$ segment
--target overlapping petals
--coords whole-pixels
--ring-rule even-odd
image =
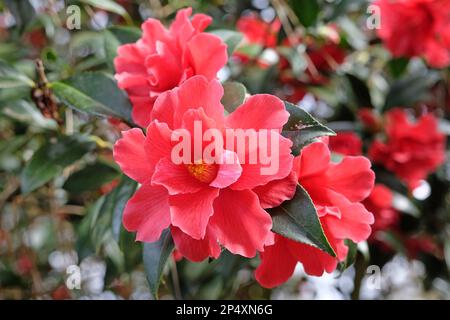
[[[199,261],[208,257],[216,258],[220,253],[220,244],[235,254],[252,257],[274,239],[271,233],[272,219],[264,209],[275,206],[295,195],[296,177],[291,172],[293,161],[291,150],[292,142],[280,135],[281,129],[289,118],[283,103],[278,98],[268,95],[256,95],[249,98],[229,116],[224,117],[224,109],[220,102],[224,90],[217,80],[210,80],[202,76],[194,76],[175,88],[160,95],[156,101],[146,135],[138,128],[125,132],[114,148],[114,158],[125,173],[142,184],[140,188],[127,204],[124,217],[124,225],[128,230],[137,232],[137,241],[157,241],[163,229],[170,226],[176,247],[180,254],[194,261]],[[188,157],[189,163],[175,163],[172,152],[177,141],[172,141],[172,136],[188,132],[196,140],[197,124],[201,124],[201,135],[209,129],[216,129],[226,142],[226,130],[231,129],[249,130],[256,134],[267,131],[271,134],[266,144],[262,143],[255,147],[245,145],[251,150],[239,155],[237,143],[225,148],[220,155],[222,161],[210,163],[203,156],[199,158],[193,154]],[[278,164],[275,171],[269,174],[261,173],[266,163],[246,164],[251,152],[267,151],[276,138],[278,148],[265,154],[275,156]],[[210,145],[202,141],[200,147],[202,152]],[[191,139],[188,144],[195,149],[197,143]]]
[[[330,153],[326,144],[322,142],[316,142],[304,148],[301,153],[294,161],[293,171],[298,178],[298,182],[302,185],[309,194],[314,204],[326,236],[336,254],[335,258],[314,247],[294,241],[276,234],[274,244],[266,247],[261,255],[261,263],[255,274],[260,284],[266,287],[274,287],[288,280],[294,271],[297,261],[302,263],[306,273],[312,275],[319,276],[326,272],[331,272],[336,269],[337,263],[345,259],[348,249],[344,243],[345,238],[357,242],[367,240],[371,232],[371,225],[374,221],[373,215],[360,203],[370,194],[374,185],[374,174],[370,167],[370,163],[365,157],[344,157],[340,163],[332,163],[330,159]]]
[[[142,24],[142,37],[135,43],[122,45],[118,50],[118,55],[115,60],[116,77],[119,87],[125,90],[128,94],[133,107],[132,113],[133,119],[139,126],[146,127],[150,122],[152,109],[157,97],[162,93],[174,88],[187,79],[195,75],[202,75],[209,79],[215,79],[217,73],[225,64],[227,60],[226,46],[221,39],[214,35],[203,32],[210,23],[212,19],[208,16],[201,14],[197,14],[191,17],[191,7],[179,11],[172,25],[167,30],[158,20],[149,19]]]
[[[392,54],[397,57],[401,56],[412,57],[416,56],[425,58],[429,65],[440,68],[450,65],[450,2],[446,0],[415,0],[403,1],[379,0],[374,3],[380,8],[381,20],[381,28],[378,29],[378,34]]]
[[[436,118],[431,114],[424,115],[418,119],[416,123],[412,123],[408,118],[408,114],[400,108],[395,108],[386,115],[387,119],[386,124],[386,142],[376,140],[370,148],[369,155],[374,162],[382,165],[389,170],[393,172],[408,185],[411,190],[417,187],[422,179],[437,169],[445,161],[445,135],[439,131]]]

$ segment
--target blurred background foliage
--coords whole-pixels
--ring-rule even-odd
[[[191,0],[156,0],[136,1],[82,0],[78,1],[44,0],[2,0],[0,7],[0,299],[74,299],[78,298],[143,299],[151,298],[143,264],[143,246],[121,226],[122,209],[136,187],[135,183],[121,174],[112,159],[112,146],[124,129],[131,125],[130,104],[125,93],[118,89],[115,82],[113,60],[119,45],[136,41],[140,35],[139,25],[150,16],[169,23],[178,9],[189,6],[214,18],[209,30],[218,33],[231,45],[240,46],[218,77],[223,81],[241,81],[250,93],[271,93],[300,105],[336,131],[353,131],[364,137],[364,151],[376,135],[365,128],[359,117],[361,110],[368,108],[380,115],[395,106],[411,107],[419,114],[425,107],[439,116],[441,131],[450,134],[449,70],[432,70],[420,59],[392,58],[371,30],[366,29],[368,1],[360,0]],[[401,217],[399,230],[382,230],[382,243],[365,243],[355,248],[347,264],[339,271],[321,278],[307,277],[299,266],[294,278],[276,290],[262,289],[253,279],[252,273],[258,259],[248,260],[224,252],[218,260],[195,263],[171,258],[165,270],[160,298],[184,298],[207,299],[224,298],[247,299],[292,298],[450,298],[450,195],[449,191],[450,167],[448,161],[413,194],[390,173],[376,167],[377,179],[395,191],[395,206]],[[273,44],[241,42],[242,37],[233,32],[241,16],[255,14],[268,25],[278,18],[282,22]],[[80,266],[83,279],[81,289],[69,290],[66,286],[66,268],[71,265]],[[317,54],[330,40],[336,39],[337,54],[331,52],[323,62]],[[382,275],[379,286],[374,285],[366,268],[372,265],[379,266]],[[305,41],[297,42],[293,34],[300,34]],[[79,22],[79,28],[71,29],[68,24]]]

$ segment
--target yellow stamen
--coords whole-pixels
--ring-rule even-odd
[[[213,181],[215,178],[217,174],[217,166],[213,164],[199,163],[197,164],[188,164],[187,167],[189,173],[194,177],[200,181],[205,183],[209,183]]]

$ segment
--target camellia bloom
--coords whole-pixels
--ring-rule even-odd
[[[394,227],[398,223],[399,219],[399,214],[393,207],[393,195],[391,190],[387,187],[381,184],[376,184],[372,192],[368,198],[363,201],[364,205],[368,211],[372,212],[375,218],[375,221],[372,227],[373,232],[371,238],[375,235],[377,231],[384,230]]]
[[[374,142],[370,148],[369,153],[370,158],[376,163],[382,164],[384,167],[393,172],[401,179],[406,182],[410,189],[413,189],[419,185],[420,181],[436,170],[438,166],[442,164],[445,159],[445,135],[439,132],[437,120],[432,114],[428,114],[421,116],[416,123],[411,123],[405,110],[397,108],[387,113],[386,129],[386,141],[382,142],[378,140]]]
[[[340,132],[335,136],[329,137],[329,146],[332,152],[338,153],[343,155],[352,156],[357,156],[362,154],[362,142],[358,135],[353,132]]]
[[[331,162],[329,149],[324,142],[315,142],[304,148],[299,156],[294,159],[293,171],[298,177],[298,182],[303,186],[310,196],[316,209],[325,234],[338,257],[335,258],[314,247],[288,239],[280,235],[275,235],[274,244],[266,246],[261,255],[261,263],[255,273],[257,281],[264,287],[274,287],[288,280],[293,273],[297,262],[301,262],[307,274],[320,276],[325,272],[331,272],[336,269],[338,261],[344,260],[348,252],[348,248],[344,243],[344,239],[349,239],[356,243],[367,239],[372,231],[370,226],[374,221],[373,215],[360,203],[370,194],[374,185],[374,172],[370,169],[371,165],[370,161],[364,157],[345,157],[337,164]]]
[[[237,29],[244,34],[245,39],[247,43],[260,45],[265,48],[274,48],[277,44],[277,38],[281,27],[281,23],[277,18],[271,23],[266,22],[260,18],[255,14],[250,14],[240,18],[237,22]]]
[[[291,173],[293,158],[291,151],[292,141],[279,135],[289,116],[282,101],[275,96],[262,94],[249,97],[244,104],[225,118],[222,103],[223,88],[217,80],[208,80],[202,76],[196,76],[187,80],[177,88],[161,94],[156,101],[152,113],[152,120],[145,134],[137,128],[123,132],[123,136],[114,146],[114,158],[125,174],[143,185],[128,202],[124,211],[123,222],[126,229],[137,232],[137,241],[152,242],[158,240],[163,230],[170,226],[176,247],[180,254],[193,261],[200,261],[208,257],[218,257],[221,251],[219,243],[233,253],[251,257],[274,239],[270,231],[272,224],[271,216],[263,209],[276,206],[295,195],[296,179]],[[250,133],[268,129],[275,133],[272,139],[278,139],[279,149],[270,151],[277,155],[278,170],[272,174],[264,174],[262,162],[252,163],[247,160],[255,153],[268,148],[266,144],[258,144],[257,148],[247,148],[245,154],[239,158],[238,144],[224,150],[221,157],[230,160],[222,163],[211,163],[202,158],[191,158],[193,162],[176,164],[173,158],[174,145],[173,137],[186,133],[195,134],[199,122],[203,130],[214,128],[222,135],[227,129],[248,129]],[[203,152],[208,146],[203,144],[199,146]]]
[[[118,55],[115,60],[116,77],[119,87],[125,90],[128,94],[133,107],[132,114],[133,119],[139,126],[146,127],[150,122],[150,114],[154,103],[158,95],[177,86],[187,79],[195,75],[202,75],[209,79],[215,79],[218,71],[225,65],[227,60],[226,45],[219,37],[202,31],[210,24],[212,18],[203,14],[196,14],[190,20],[191,8],[187,8],[179,11],[170,28],[166,29],[159,20],[149,19],[142,24],[142,37],[136,43],[122,45],[118,50]]]
[[[450,65],[450,1],[446,0],[379,0],[374,3],[379,6],[381,18],[381,28],[378,29],[378,34],[385,44],[395,57],[424,57],[429,65],[440,68]]]

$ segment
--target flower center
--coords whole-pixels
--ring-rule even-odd
[[[214,164],[199,163],[197,164],[190,164],[186,165],[189,173],[198,180],[205,183],[209,183],[211,182],[216,178],[217,174],[217,166]]]

